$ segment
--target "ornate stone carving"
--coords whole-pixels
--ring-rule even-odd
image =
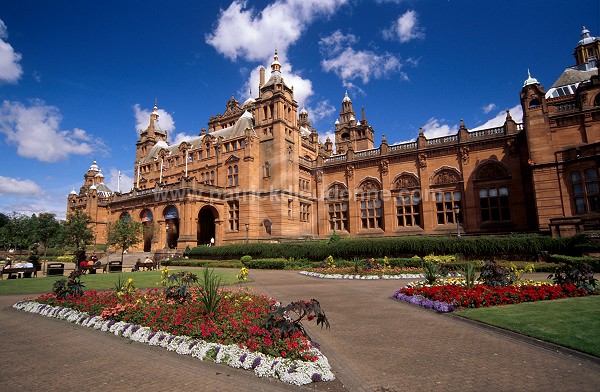
[[[405,174],[398,177],[394,183],[393,189],[398,190],[400,189],[413,188],[419,187],[419,181],[415,176],[407,174]]]
[[[372,180],[365,180],[360,186],[360,191],[364,193],[379,191],[380,188],[378,183]]]
[[[320,184],[321,183],[323,182],[323,172],[320,170],[319,169],[316,173],[316,182]]]
[[[386,175],[388,173],[389,169],[389,164],[388,160],[382,160],[380,163],[380,171],[382,175]]]
[[[469,155],[470,151],[469,147],[464,146],[459,148],[459,153],[463,164],[467,164],[469,160]]]
[[[339,184],[335,184],[331,186],[330,186],[327,192],[327,198],[330,199],[347,199],[348,197],[348,192],[346,188],[343,185]]]
[[[434,177],[432,183],[435,185],[453,184],[454,183],[460,182],[460,176],[454,171],[450,169],[444,169],[437,173]]]
[[[418,156],[418,164],[420,168],[426,168],[427,166],[427,155],[424,153],[420,153]]]
[[[509,176],[505,168],[498,164],[494,163],[488,163],[481,167],[477,172],[476,178],[480,180],[491,180],[499,178],[505,178]]]
[[[354,167],[353,165],[350,165],[346,166],[346,176],[348,179],[352,179],[354,175]]]

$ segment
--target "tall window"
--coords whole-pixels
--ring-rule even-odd
[[[458,207],[462,211],[461,198],[461,193],[457,191],[446,191],[435,193],[437,224],[447,224],[456,223],[454,209],[454,207]]]
[[[334,184],[329,187],[326,196],[326,201],[328,210],[329,226],[332,231],[337,230],[342,230],[349,231],[348,208],[348,192],[345,186],[340,184]]]
[[[363,182],[360,186],[360,193],[356,194],[359,201],[360,205],[361,229],[366,229],[383,228],[382,202],[380,196],[380,188],[378,183],[370,179]]]
[[[583,170],[583,177],[580,171],[575,171],[571,173],[571,179],[573,190],[574,203],[578,214],[581,214],[589,212],[600,212],[600,189],[597,169],[593,168]]]
[[[288,219],[292,219],[293,215],[292,206],[293,208],[293,201],[292,199],[288,199]]]
[[[229,225],[229,230],[234,231],[239,231],[239,201],[235,200],[233,201],[228,201]]]
[[[397,223],[398,227],[420,226],[421,224],[420,209],[421,195],[412,193],[410,194],[403,195],[396,197],[396,209]]]
[[[300,221],[303,222],[310,222],[310,204],[301,202],[300,205]]]
[[[228,167],[228,186],[238,186],[238,167],[239,166],[236,165]]]
[[[480,207],[482,222],[504,222],[510,220],[510,213],[508,195],[508,187],[499,187],[497,188],[479,189]]]

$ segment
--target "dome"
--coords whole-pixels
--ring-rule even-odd
[[[308,114],[307,110],[303,107],[300,112],[300,114]]]
[[[528,78],[524,83],[523,87],[534,84],[539,84],[539,81],[538,83],[537,79],[531,77],[530,71],[528,69]]]
[[[581,33],[581,37],[582,39],[578,42],[578,46],[585,45],[591,43],[595,41],[595,37],[591,37],[590,35],[590,31],[584,26],[583,25],[583,29]]]
[[[343,102],[351,102],[351,100],[348,95],[347,91],[346,91],[345,95],[342,101]]]
[[[96,161],[94,160],[91,166],[89,167],[88,171],[97,171],[95,172],[99,171],[99,168]]]
[[[96,173],[95,178],[104,178],[104,176],[101,171],[100,169],[97,174]]]
[[[88,188],[91,190],[96,190],[97,189],[95,185],[92,185]]]
[[[336,125],[340,124],[340,123],[339,119],[336,119],[335,124]]]
[[[69,194],[70,195],[77,195],[76,191],[73,189],[72,190]]]
[[[255,99],[251,97],[247,99],[242,105],[242,107],[252,104],[256,103],[255,102]]]

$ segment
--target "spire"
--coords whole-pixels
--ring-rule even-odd
[[[281,71],[281,65],[279,61],[277,49],[275,49],[274,57],[274,61],[271,63],[271,67],[272,73],[279,72]]]
[[[345,95],[342,102],[352,102],[348,95],[348,93],[346,89]]]

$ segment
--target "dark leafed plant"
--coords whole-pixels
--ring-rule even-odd
[[[504,287],[513,284],[517,279],[516,275],[510,270],[502,266],[491,260],[486,260],[481,268],[480,276],[479,279],[486,285],[494,287]]]
[[[594,275],[592,267],[586,263],[581,263],[576,265],[566,264],[556,268],[555,272],[549,275],[548,279],[552,279],[555,284],[573,284],[578,287],[586,289],[590,293],[594,291],[596,286],[596,280],[593,275]]]
[[[167,299],[174,299],[182,302],[188,299],[190,295],[189,290],[189,286],[197,282],[199,280],[195,274],[183,271],[179,271],[181,272],[171,274],[167,280],[167,287],[165,293]]]
[[[287,337],[295,333],[300,332],[309,339],[310,339],[303,326],[301,321],[305,318],[309,321],[316,319],[317,325],[325,326],[329,330],[330,325],[324,312],[321,308],[319,302],[315,298],[308,301],[295,301],[286,306],[279,305],[274,307],[272,311],[267,316],[264,323],[265,329],[278,329],[283,337]]]
[[[53,286],[53,291],[58,298],[65,298],[70,295],[71,296],[79,296],[84,294],[84,284],[80,280],[81,275],[82,275],[81,271],[76,269],[70,273],[68,279],[61,279],[55,282]]]

